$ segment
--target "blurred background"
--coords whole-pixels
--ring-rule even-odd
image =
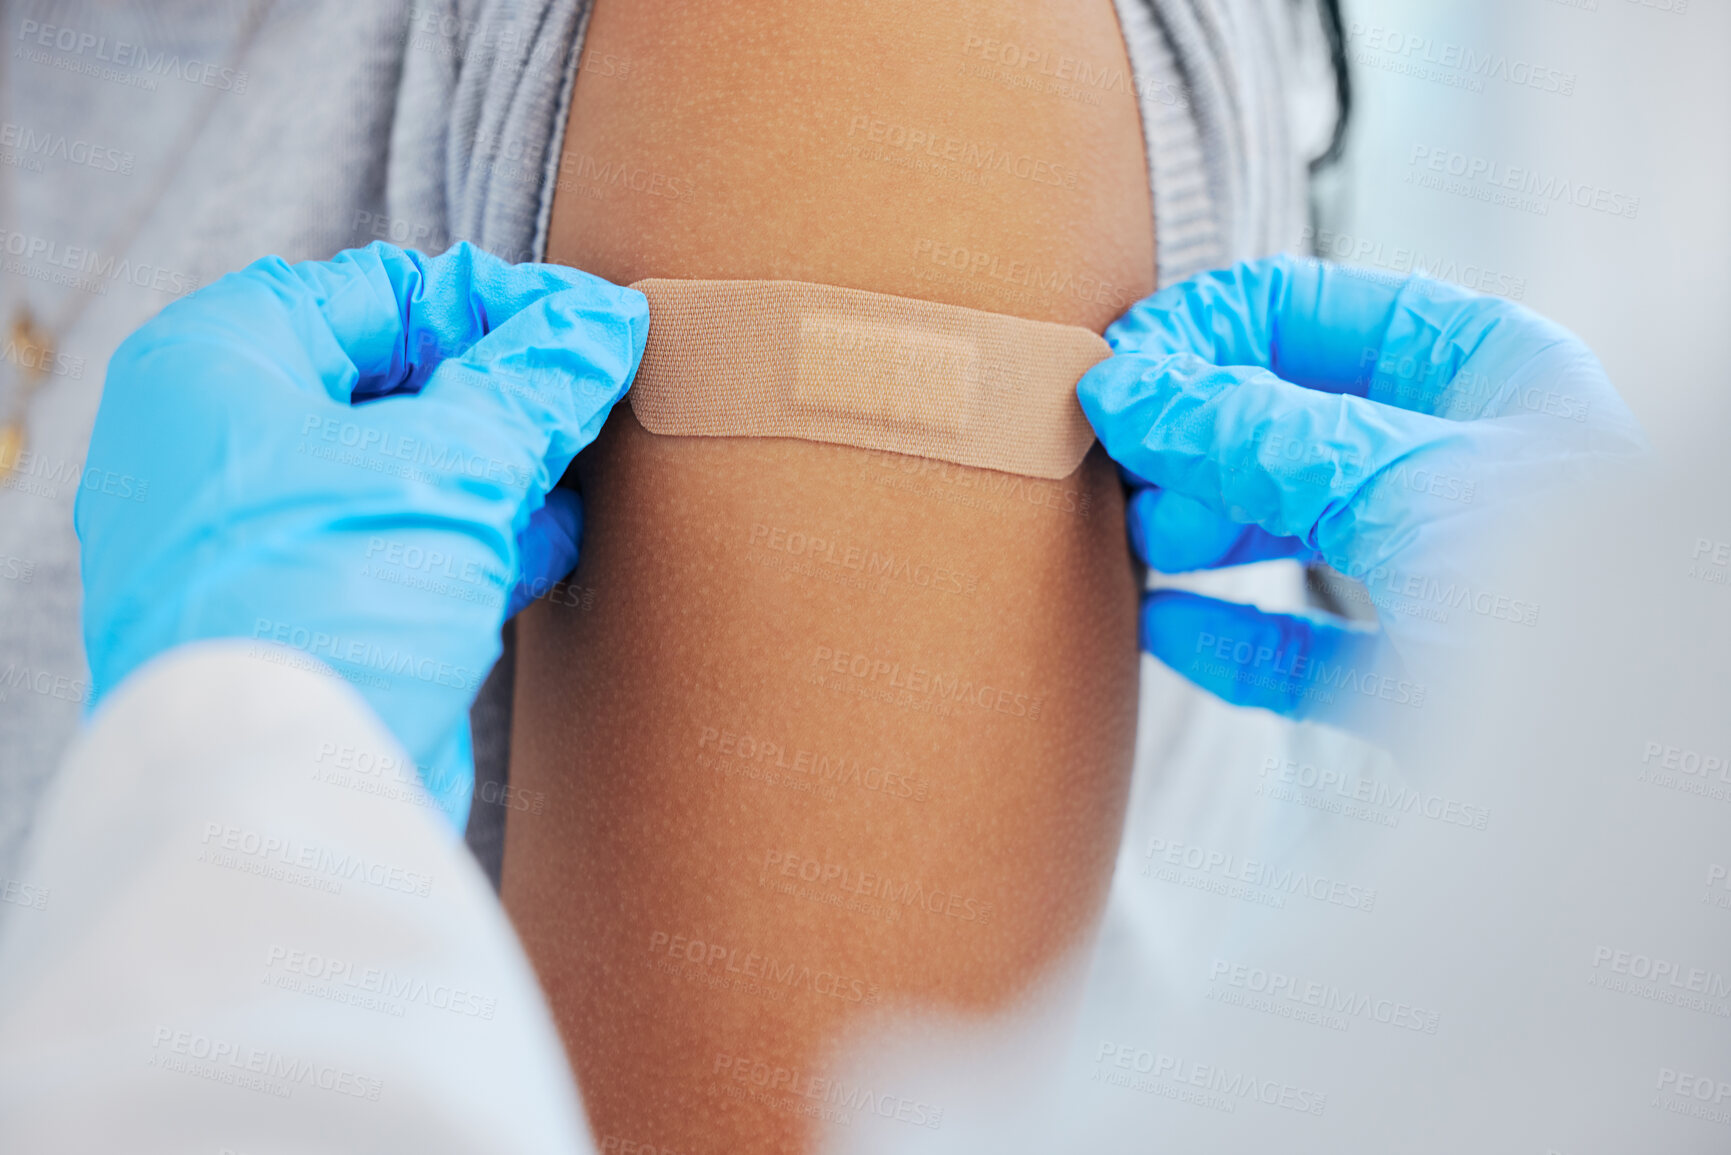
[[[1081,1016],[971,1039],[983,1084],[947,1083],[929,1039],[893,1057],[885,1085],[912,1086],[948,1111],[941,1132],[862,1120],[849,1151],[1283,1152],[1568,1155],[1727,1155],[1731,1142],[1731,570],[1731,504],[1721,462],[1731,402],[1725,355],[1731,320],[1731,0],[1342,0],[1355,101],[1344,157],[1316,179],[1311,240],[1320,256],[1397,275],[1416,270],[1521,301],[1586,338],[1660,450],[1668,472],[1650,490],[1602,495],[1501,586],[1541,602],[1542,629],[1492,635],[1508,659],[1487,669],[1478,703],[1404,764],[1336,732],[1221,705],[1150,659],[1143,663],[1144,731],[1188,735],[1172,749],[1144,738],[1111,903]],[[45,392],[37,416],[44,445],[80,445],[108,349],[162,299],[120,287],[91,306],[83,390]],[[0,882],[4,882],[51,757],[0,724]],[[237,209],[193,200],[176,215],[222,237],[276,194],[263,178]],[[1066,1109],[1013,1094],[1001,1059],[1031,1054]],[[16,501],[7,530],[44,539],[68,502]],[[78,212],[20,184],[46,236],[79,236]],[[209,275],[169,239],[143,232],[140,249],[162,268]],[[73,614],[77,573],[41,564],[33,589],[55,588]],[[65,85],[69,117],[91,87],[67,73],[29,82]],[[188,86],[155,97],[174,123],[197,94]],[[97,215],[123,222],[143,170]],[[72,730],[77,702],[27,702]],[[70,676],[81,668],[72,638],[47,668]],[[127,6],[90,0],[103,19],[126,17]],[[376,221],[339,222],[364,244]],[[1169,725],[1187,710],[1203,723]]]
[[[1317,181],[1317,248],[1325,256],[1396,270],[1399,258],[1428,264],[1434,275],[1518,299],[1569,326],[1591,343],[1637,415],[1660,444],[1681,447],[1701,435],[1700,418],[1724,406],[1731,293],[1731,70],[1731,3],[1706,0],[1342,0],[1356,98],[1344,162]],[[1520,193],[1567,181],[1575,197],[1600,209]]]
[[[1143,750],[1095,990],[1070,1062],[1075,1117],[1093,1124],[1046,1140],[1089,1151],[1496,1152],[1550,1155],[1731,1152],[1731,887],[1731,588],[1731,569],[1698,561],[1702,543],[1731,542],[1731,500],[1722,469],[1731,385],[1724,358],[1731,328],[1731,67],[1731,4],[1718,0],[1342,0],[1355,103],[1344,156],[1315,181],[1312,234],[1318,255],[1398,275],[1415,270],[1521,301],[1585,337],[1661,452],[1654,486],[1595,495],[1580,520],[1543,528],[1499,580],[1544,605],[1539,630],[1483,638],[1502,658],[1485,664],[1476,699],[1403,763],[1328,730],[1243,713],[1208,733],[1234,735],[1203,750]],[[1375,895],[1369,908],[1260,885],[1287,869]],[[1145,720],[1192,693],[1170,670],[1143,663]]]

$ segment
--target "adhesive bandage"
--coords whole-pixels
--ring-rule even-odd
[[[684,436],[787,437],[941,459],[967,466],[1053,479],[1070,476],[1095,440],[1074,391],[1085,370],[1111,354],[1104,339],[1087,329],[866,291],[793,281],[644,279],[630,286],[648,297],[651,321],[646,351],[629,397],[639,422],[651,433]]]

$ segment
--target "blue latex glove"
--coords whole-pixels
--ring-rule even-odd
[[[1538,606],[1488,584],[1478,567],[1494,537],[1540,492],[1580,481],[1595,467],[1643,453],[1643,436],[1591,352],[1576,336],[1520,306],[1417,275],[1401,281],[1301,258],[1276,257],[1197,277],[1142,300],[1106,331],[1116,354],[1083,376],[1080,401],[1099,438],[1130,480],[1129,527],[1136,553],[1158,571],[1180,572],[1275,558],[1319,559],[1363,584],[1382,629],[1359,629],[1343,622],[1272,613],[1179,590],[1154,591],[1143,600],[1142,639],[1145,649],[1226,701],[1356,726],[1369,702],[1422,707],[1430,659],[1457,639],[1469,615],[1531,625]]]
[[[242,638],[299,649],[352,682],[417,761],[427,789],[461,830],[474,784],[467,711],[500,650],[499,628],[509,614],[571,570],[581,525],[575,494],[552,488],[628,387],[644,350],[649,318],[643,296],[574,270],[542,265],[509,265],[464,243],[433,259],[377,243],[326,261],[293,265],[267,257],[170,305],[126,340],[113,355],[90,446],[89,467],[97,476],[135,479],[132,487],[84,487],[74,512],[82,549],[84,639],[99,694],[162,651],[195,639]]]

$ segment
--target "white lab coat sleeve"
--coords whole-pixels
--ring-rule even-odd
[[[0,948],[0,1150],[15,1152],[550,1152],[593,1152],[562,1046],[529,965],[484,877],[416,783],[412,763],[358,694],[324,667],[293,651],[245,642],[209,642],[180,647],[137,672],[111,696],[67,758],[17,878],[0,879],[6,898]]]

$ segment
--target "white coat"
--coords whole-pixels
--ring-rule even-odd
[[[103,706],[66,760],[11,898],[0,954],[0,1149],[9,1152],[235,1152],[591,1152],[562,1047],[532,973],[484,876],[413,779],[412,762],[349,686],[290,651],[223,641],[181,646],[133,675]]]

